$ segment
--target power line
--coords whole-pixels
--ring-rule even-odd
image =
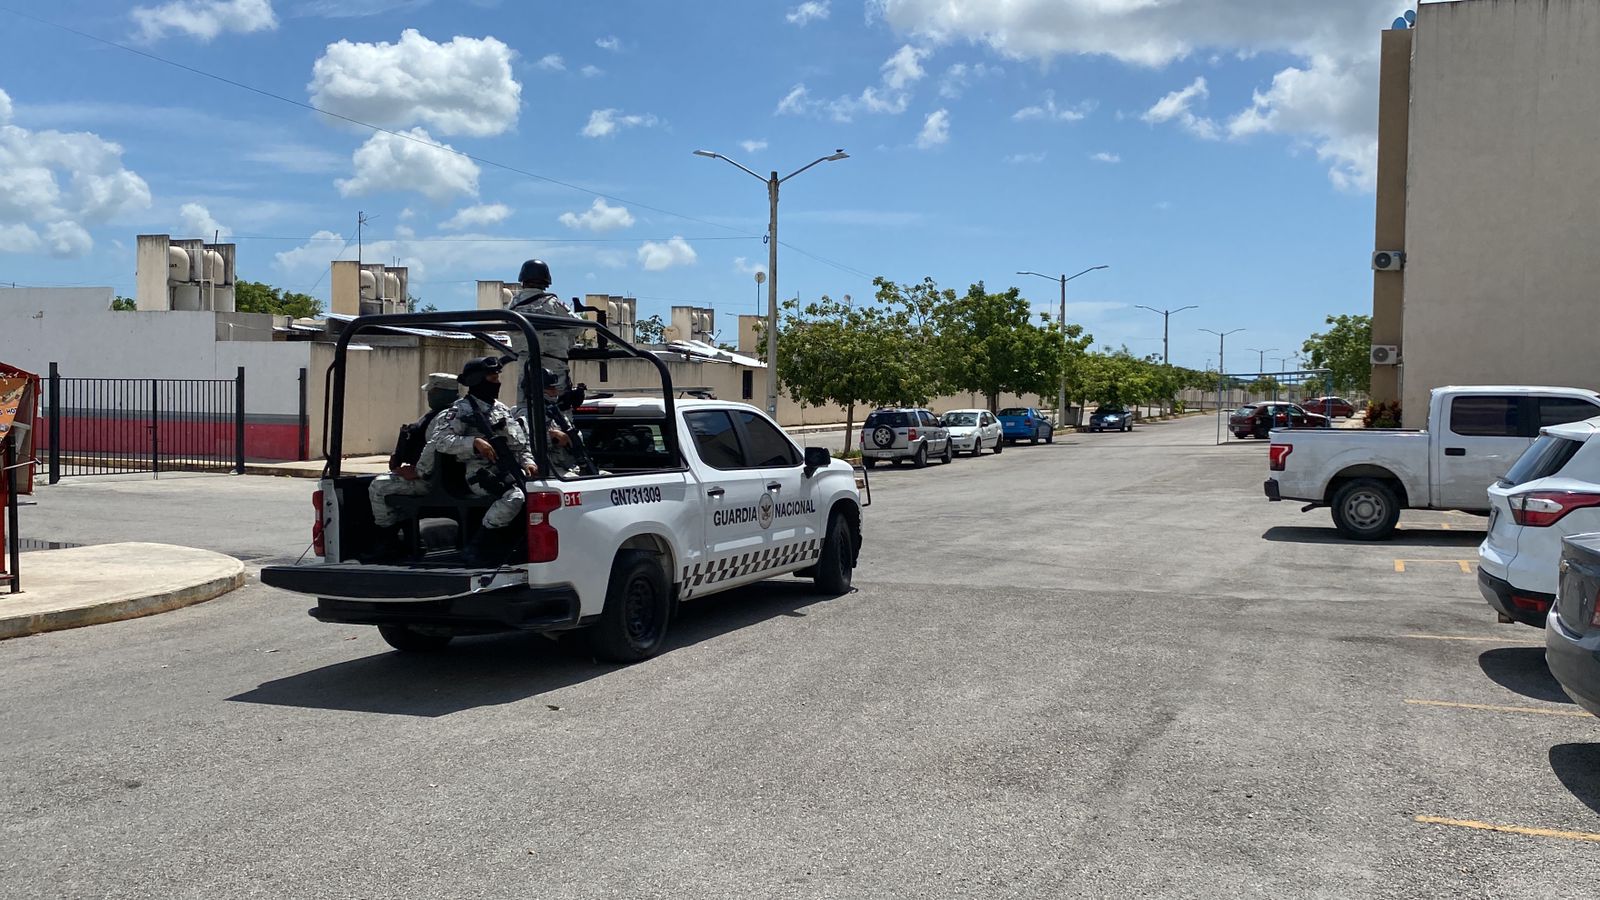
[[[643,241],[669,241],[672,237],[588,238],[533,238],[511,237],[444,237],[422,238],[397,236],[381,240],[408,243],[529,243],[554,244],[627,243]],[[334,242],[347,241],[343,237],[253,235],[243,234],[234,234],[227,237],[232,241],[250,240],[296,242]],[[680,237],[684,241],[742,241],[759,239],[758,235],[742,236]]]
[[[454,154],[480,164],[570,189],[588,195],[736,233],[746,238],[762,237],[728,225],[603,193],[564,181],[482,157],[402,132],[376,125],[232,79],[9,7],[0,6],[0,10],[21,18],[212,80],[309,111],[434,149]],[[816,261],[870,281],[872,276],[840,263],[815,255],[789,244],[780,241],[780,245]]]

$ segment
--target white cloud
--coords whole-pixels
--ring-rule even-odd
[[[644,127],[654,127],[660,121],[652,114],[623,114],[619,109],[611,108],[592,111],[589,120],[580,133],[583,137],[596,138],[610,137],[625,128]]]
[[[903,46],[881,66],[884,84],[893,90],[901,90],[921,80],[926,74],[920,63],[932,52],[925,48],[919,48],[908,44]]]
[[[353,43],[345,39],[329,45],[315,64],[308,89],[312,103],[331,112],[386,127],[430,126],[445,135],[491,136],[503,133],[517,124],[522,86],[513,78],[511,62],[515,52],[493,36],[480,39],[458,36],[446,43],[436,43],[413,29],[406,29],[397,43]]]
[[[1191,108],[1194,101],[1209,98],[1209,91],[1206,80],[1202,75],[1185,88],[1168,93],[1141,116],[1142,120],[1153,125],[1173,121],[1197,137],[1208,140],[1216,140],[1219,136],[1217,125],[1213,120],[1196,115]]]
[[[240,158],[246,161],[273,166],[283,171],[298,174],[328,174],[340,171],[344,165],[344,156],[329,150],[297,142],[253,143],[246,149],[240,152]]]
[[[680,236],[675,236],[663,243],[651,241],[644,243],[637,251],[638,260],[646,271],[658,271],[681,265],[693,265],[697,260],[697,252]]]
[[[810,98],[808,88],[803,83],[795,85],[780,101],[775,111],[776,115],[799,115],[804,114],[812,108],[813,102]]]
[[[881,65],[881,83],[864,89],[857,95],[845,95],[826,102],[813,99],[804,84],[796,84],[778,104],[775,115],[811,115],[826,112],[836,122],[850,122],[859,113],[899,115],[907,111],[910,99],[909,88],[925,77],[926,72],[920,63],[930,54],[931,50],[906,44]]]
[[[1008,155],[1005,159],[1006,163],[1011,165],[1034,164],[1042,163],[1046,157],[1046,152],[1040,152],[1020,153]]]
[[[1059,55],[1105,55],[1133,65],[1159,67],[1184,58],[1221,61],[1278,53],[1299,58],[1299,64],[1280,70],[1270,86],[1256,92],[1253,102],[1229,121],[1227,131],[1234,139],[1258,133],[1278,134],[1314,146],[1336,186],[1371,190],[1375,155],[1378,60],[1376,33],[1399,9],[1391,0],[1270,0],[1185,0],[1179,3],[1138,0],[869,0],[869,7],[893,28],[934,41],[968,40],[985,44],[1006,57],[1047,61]],[[1216,122],[1188,113],[1195,118],[1175,117],[1183,127],[1206,139],[1222,134]]]
[[[1054,91],[1046,91],[1045,102],[1041,105],[1034,105],[1020,109],[1011,116],[1016,121],[1042,120],[1047,121],[1076,122],[1084,119],[1098,106],[1093,100],[1084,100],[1074,106],[1066,107],[1058,107],[1055,98]]]
[[[939,95],[947,99],[959,99],[964,93],[974,82],[993,77],[1000,77],[1005,73],[1002,68],[981,63],[974,64],[956,63],[948,67],[940,82]]]
[[[270,0],[173,0],[160,6],[132,8],[130,16],[138,27],[137,38],[144,41],[156,41],[171,33],[182,33],[207,43],[226,31],[244,34],[275,29],[278,23]]]
[[[626,207],[609,205],[603,198],[596,198],[590,209],[580,214],[565,212],[559,218],[560,223],[571,229],[585,230],[600,233],[631,227],[636,220]]]
[[[580,74],[586,78],[593,78],[598,77],[604,74],[604,70],[592,64],[586,64],[580,70]]]
[[[351,197],[387,191],[417,191],[435,202],[444,203],[459,195],[477,196],[480,170],[473,161],[453,152],[449,146],[434,141],[427,131],[419,127],[397,135],[381,132],[375,134],[353,154],[355,173],[352,178],[338,180],[336,184],[342,196]]]
[[[595,45],[601,49],[613,52],[618,52],[621,48],[621,41],[614,34],[596,39]]]
[[[831,0],[807,0],[791,10],[786,14],[786,19],[789,23],[803,27],[813,21],[829,19]]]
[[[1094,161],[1103,163],[1112,164],[1121,163],[1121,158],[1118,154],[1102,151],[1091,155],[1089,158]]]
[[[740,142],[740,146],[748,153],[755,154],[768,148],[768,141],[762,139],[756,140],[745,140]]]
[[[767,268],[765,264],[756,263],[756,264],[749,263],[745,257],[736,257],[734,260],[734,268],[736,272],[748,276],[753,276],[758,273],[765,273]]]
[[[121,214],[147,208],[152,204],[149,186],[139,175],[122,167],[122,147],[88,132],[32,131],[9,123],[14,108],[10,96],[0,89],[0,252],[33,253],[44,251],[59,257],[80,256],[92,249],[93,242],[84,224],[101,224]]]
[[[542,70],[549,71],[565,71],[566,67],[565,63],[561,55],[552,53],[544,56],[537,61],[536,67]]]
[[[448,220],[438,226],[445,230],[463,230],[469,228],[481,228],[501,224],[511,217],[512,211],[510,207],[503,203],[472,205],[460,209]]]
[[[231,229],[219,223],[205,206],[198,203],[191,202],[181,205],[179,215],[182,222],[184,236],[202,238],[209,241],[219,232],[225,237],[232,234]]]
[[[927,149],[947,143],[949,139],[949,122],[950,118],[948,110],[941,108],[927,116],[916,141],[917,148]]]

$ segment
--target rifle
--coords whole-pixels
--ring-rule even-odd
[[[475,398],[468,396],[471,423],[482,432],[482,436],[493,448],[495,455],[492,468],[480,470],[470,481],[491,494],[502,494],[514,487],[523,488],[527,477],[515,460],[515,456],[503,432],[497,434]]]

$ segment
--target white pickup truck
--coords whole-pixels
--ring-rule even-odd
[[[536,329],[572,326],[570,321],[498,311],[368,316],[349,323],[336,348],[331,374],[328,464],[313,498],[315,563],[263,568],[262,583],[318,598],[310,615],[325,622],[377,625],[386,641],[401,651],[439,650],[456,635],[514,631],[552,632],[586,629],[596,656],[621,663],[641,660],[661,651],[677,603],[789,573],[812,577],[820,593],[847,593],[861,546],[862,500],[854,467],[816,446],[802,451],[765,413],[742,403],[674,399],[668,371],[654,356],[632,348],[596,322],[601,350],[574,351],[604,357],[654,360],[664,384],[661,396],[587,400],[572,416],[595,473],[586,477],[541,476],[526,482],[525,539],[499,566],[469,566],[462,550],[492,499],[469,491],[460,465],[440,455],[426,496],[387,498],[404,516],[405,549],[393,558],[360,559],[375,530],[367,490],[374,476],[342,474],[339,464],[345,401],[345,355],[352,336],[395,327],[469,333],[502,348],[491,331],[522,330],[530,348],[538,348]],[[536,381],[523,377],[517,395],[527,409],[539,471],[548,473],[545,417]]]
[[[1458,510],[1483,514],[1489,510],[1487,487],[1501,478],[1538,436],[1540,427],[1588,419],[1600,414],[1600,395],[1591,390],[1559,387],[1501,386],[1440,387],[1432,391],[1426,431],[1345,429],[1272,431],[1269,452],[1270,476],[1263,486],[1267,499],[1302,501],[1306,510],[1328,506],[1339,533],[1351,539],[1374,541],[1391,537],[1402,509]]]

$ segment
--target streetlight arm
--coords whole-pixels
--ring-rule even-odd
[[[1075,279],[1090,272],[1099,270],[1108,269],[1110,265],[1099,265],[1097,266],[1091,267],[1069,277],[1065,278],[1065,281],[1070,281]]]
[[[834,161],[848,158],[848,155],[841,150],[827,156],[822,157],[778,180],[780,184],[823,162]],[[768,179],[761,179],[764,181]]]
[[[1020,275],[1033,275],[1038,277],[1045,278],[1053,282],[1057,282],[1060,280],[1060,276],[1045,275],[1041,273],[1029,271],[1021,271],[1014,273]]]
[[[770,179],[759,174],[740,163],[719,153],[710,151],[696,150],[693,155],[702,156],[708,158],[721,160],[728,163],[745,172],[765,183]]]

